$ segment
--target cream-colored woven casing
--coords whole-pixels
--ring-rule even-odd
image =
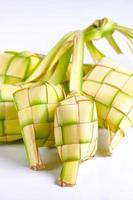
[[[60,103],[56,110],[55,115],[54,131],[55,137],[55,141],[61,160],[65,162],[66,161],[71,161],[78,160],[80,161],[88,159],[96,154],[97,146],[98,130],[97,115],[95,103],[94,101],[87,97],[79,95],[78,94],[74,95],[72,94],[63,101],[61,102]]]
[[[94,68],[85,76],[83,86],[83,91],[88,95],[92,96],[95,101],[96,101],[96,105],[98,114],[99,126],[101,127],[108,128],[111,133],[117,135],[118,136],[116,136],[118,140],[124,136],[128,129],[132,126],[133,126],[133,72],[127,70],[118,66],[116,63],[111,60],[107,58],[103,58],[98,64],[96,64]]]
[[[59,101],[63,100],[65,98],[63,89],[61,85],[56,86],[49,83],[45,83],[31,88],[27,88],[17,91],[14,95],[14,99],[18,112],[19,121],[21,126],[22,133],[29,133],[34,135],[37,140],[39,145],[44,146],[42,145],[49,146],[53,146],[54,144],[54,132],[53,134],[54,129],[53,125],[54,121],[54,113]]]

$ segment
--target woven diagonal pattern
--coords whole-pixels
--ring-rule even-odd
[[[87,95],[91,95],[94,99],[96,102],[97,109],[99,122],[99,126],[108,128],[113,132],[115,133],[120,130],[122,134],[125,134],[129,127],[133,126],[133,74],[132,72],[125,69],[119,67],[118,65],[107,58],[103,58],[88,74],[85,78],[83,86],[83,90]]]
[[[0,142],[8,142],[17,140],[21,138],[21,132],[19,123],[18,119],[18,115],[14,104],[13,97],[13,93],[22,88],[28,87],[39,84],[40,83],[23,83],[23,85],[21,84],[14,85],[8,84],[0,84]]]
[[[10,141],[21,138],[20,133],[20,129],[17,115],[17,111],[16,110],[13,102],[13,98],[12,96],[13,92],[14,92],[19,89],[19,86],[15,86],[7,85],[2,84],[1,86],[0,84],[0,142],[5,142]]]
[[[4,52],[4,53],[0,55],[0,83],[6,83],[11,84],[19,82],[26,80],[27,77],[31,75],[31,74],[40,62],[41,61],[41,57],[40,56],[35,54],[31,54],[28,52]]]
[[[64,92],[61,86],[59,85],[57,86],[47,83],[35,87],[23,89],[18,91],[14,94],[14,99],[18,110],[18,114],[21,127],[23,133],[27,133],[33,132],[33,136],[34,134],[36,138],[42,145],[50,146],[54,144],[54,136],[53,132],[54,128],[53,126],[54,116],[55,110],[58,104],[58,102],[64,99]]]
[[[88,97],[78,95],[74,95],[74,96],[69,97],[62,102],[61,102],[57,108],[55,115],[54,131],[55,137],[55,141],[60,157],[63,161],[78,160],[85,160],[89,158],[90,157],[94,156],[97,149],[98,126],[97,119],[97,115],[95,103],[90,99],[86,98]]]

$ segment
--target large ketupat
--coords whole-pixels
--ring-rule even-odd
[[[53,132],[54,130],[53,125],[54,113],[59,101],[63,100],[65,98],[64,93],[63,87],[60,85],[56,86],[49,83],[45,83],[35,87],[27,88],[17,91],[14,95],[14,101],[16,102],[16,106],[18,111],[18,115],[22,132],[22,135],[27,153],[27,154],[31,168],[36,170],[38,169],[42,169],[44,166],[40,158],[40,155],[38,151],[38,146],[48,146],[50,147],[54,145],[54,136]]]
[[[96,103],[98,115],[99,126],[108,129],[109,139],[109,148],[110,154],[112,151],[123,137],[124,137],[128,129],[133,126],[133,72],[130,71],[126,69],[119,67],[117,63],[114,62],[108,58],[103,58],[100,62],[96,64],[94,68],[85,76],[83,86],[83,91],[88,95],[92,96]]]
[[[54,131],[55,137],[55,143],[57,147],[60,157],[63,162],[63,167],[59,178],[59,182],[61,186],[70,186],[75,185],[78,172],[79,163],[84,160],[91,158],[95,155],[97,149],[98,129],[97,115],[95,102],[92,99],[85,96],[82,93],[81,86],[82,88],[82,66],[83,60],[84,38],[84,32],[80,32],[75,36],[74,43],[74,50],[72,58],[71,74],[70,83],[70,93],[64,101],[60,102],[56,110],[55,115]]]

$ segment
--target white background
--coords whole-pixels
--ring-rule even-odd
[[[39,172],[34,172],[28,168],[27,160],[24,148],[22,144],[2,145],[0,147],[0,200],[34,200],[51,199],[96,200],[133,200],[133,130],[131,129],[115,151],[113,153],[113,157],[105,157],[99,153],[97,155],[94,159],[83,163],[80,166],[78,178],[76,186],[71,188],[62,188],[58,186],[56,181],[62,165],[58,156],[56,149],[50,149],[42,148],[41,151],[42,157],[46,165],[46,170]],[[56,1],[52,0],[26,0],[21,1],[13,0],[0,0],[0,51],[9,50],[16,50],[20,51],[27,50],[40,53],[47,53],[52,46],[57,42],[59,38],[67,32],[77,29],[81,29],[87,26],[95,20],[95,19],[107,16],[123,25],[125,25],[133,27],[133,0],[98,0],[91,1],[87,0],[69,0],[65,1],[57,0]],[[102,48],[108,52],[110,57],[114,57],[114,52],[106,47],[102,44]],[[125,63],[129,68],[133,69],[131,62]],[[127,60],[131,61],[131,57],[129,55]]]

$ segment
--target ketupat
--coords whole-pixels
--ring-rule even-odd
[[[65,100],[61,101],[58,106],[55,113],[54,133],[55,137],[55,143],[57,147],[60,157],[63,162],[63,167],[59,178],[59,182],[61,186],[71,186],[76,184],[76,180],[78,172],[79,163],[84,160],[88,159],[94,156],[97,150],[98,128],[97,115],[95,102],[90,98],[86,97],[82,92],[82,70],[84,42],[84,32],[80,32],[76,34],[74,41],[74,47],[72,59],[71,74],[69,86],[70,88],[70,92]]]
[[[96,63],[97,63],[95,67],[85,76],[83,86],[83,90],[86,94],[91,95],[96,102],[98,115],[99,126],[108,129],[108,148],[110,156],[113,149],[117,146],[119,142],[125,135],[128,129],[133,126],[133,73],[126,69],[123,69],[115,63],[109,59],[104,56],[95,46],[92,40],[86,42],[87,47],[93,58]],[[94,23],[98,31],[100,36],[105,38],[117,53],[123,53],[116,42],[113,37],[113,33],[117,31],[122,34],[127,38],[131,53],[133,48],[133,29],[121,26],[118,24],[106,18],[100,20],[96,20]]]
[[[97,65],[87,73],[89,74],[85,76],[83,87],[83,91],[87,94],[91,95],[96,102],[99,122],[99,126],[108,129],[108,145],[109,155],[111,155],[113,149],[117,146],[120,141],[125,135],[128,129],[133,126],[133,113],[132,109],[133,105],[133,85],[132,87],[133,81],[133,73],[130,71],[122,68],[112,61],[104,56],[95,46],[92,39],[91,41],[86,41],[86,45],[94,60]],[[113,32],[117,31],[124,35],[127,38],[131,53],[133,48],[133,29],[121,26],[114,22],[106,18],[100,20],[96,20],[94,23],[99,30],[99,36],[104,37],[118,54],[123,53],[116,42],[113,37]],[[106,94],[110,91],[110,94]],[[124,90],[126,86],[126,91]],[[116,117],[113,116],[116,115]]]
[[[63,88],[60,84],[56,86],[49,83],[45,83],[35,87],[27,88],[17,91],[14,95],[14,99],[18,111],[18,115],[22,132],[22,135],[26,150],[29,162],[31,168],[35,170],[39,169],[43,169],[44,166],[41,160],[40,155],[38,150],[38,146],[50,146],[50,147],[54,145],[53,123],[53,121],[55,108],[57,107],[59,101],[60,101],[65,98]]]
[[[128,129],[132,127],[133,125],[133,72],[130,71],[126,69],[119,67],[117,63],[113,62],[111,59],[104,57],[100,62],[96,64],[94,68],[85,76],[83,86],[83,91],[88,95],[92,96],[96,103],[97,108],[99,125],[100,127],[108,129],[109,139],[109,152],[112,153],[112,151],[123,137],[124,137]]]

